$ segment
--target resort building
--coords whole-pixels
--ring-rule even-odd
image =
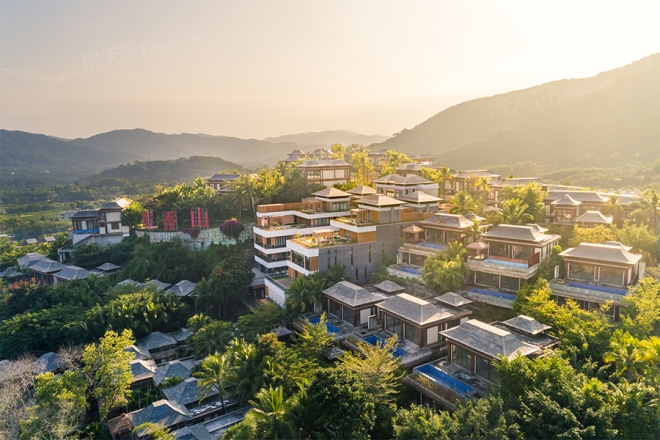
[[[219,173],[204,178],[208,186],[209,186],[215,190],[217,194],[225,194],[231,191],[231,183],[238,179],[240,176],[240,174],[232,173]]]
[[[466,191],[472,187],[478,178],[484,178],[489,179],[489,186],[496,185],[502,181],[502,177],[488,170],[468,170],[466,171],[462,171],[455,175],[453,177],[451,181],[451,188],[450,193],[456,193],[462,191]]]
[[[321,185],[329,187],[338,184],[345,184],[350,181],[351,173],[351,165],[347,162],[343,160],[333,159],[323,159],[319,160],[305,160],[296,166],[307,180],[308,185],[312,186]]]
[[[508,225],[502,224],[495,227],[490,231],[481,234],[482,250],[468,257],[468,267],[470,271],[468,280],[469,284],[516,292],[524,282],[534,276],[538,271],[540,263],[550,257],[553,246],[561,239],[560,235],[548,234],[546,229],[534,224],[526,225]]]
[[[301,150],[300,149],[296,149],[289,153],[287,158],[284,162],[296,162],[304,160],[306,158],[306,154]]]
[[[404,176],[397,174],[393,174],[381,177],[374,181],[377,194],[385,195],[390,197],[397,198],[407,195],[416,191],[423,192],[434,197],[438,195],[438,184],[418,176],[414,175]]]
[[[323,295],[323,308],[330,314],[356,327],[363,326],[368,326],[370,317],[376,321],[376,304],[388,300],[389,296],[377,291],[370,291],[365,288],[346,281],[340,281],[331,287],[322,291]]]
[[[387,152],[389,150],[385,149],[377,149],[369,152],[368,155],[369,159],[371,160],[374,165],[379,165],[380,161],[385,161]]]
[[[556,186],[551,186],[547,196],[544,201],[546,205],[546,218],[548,221],[560,224],[580,224],[584,222],[589,226],[589,221],[585,222],[583,216],[592,211],[602,213],[610,197],[615,196],[618,200],[620,206],[625,217],[633,210],[634,204],[638,197],[631,194],[618,194],[604,193],[593,191],[558,190]],[[595,220],[602,223],[603,219],[597,219],[592,213],[585,218],[588,220]]]
[[[607,313],[614,320],[619,320],[619,308],[624,306],[623,299],[628,293],[628,288],[636,284],[639,279],[644,276],[645,265],[641,261],[642,255],[631,253],[629,247],[617,242],[607,242],[602,244],[582,243],[561,253],[565,265],[564,269],[565,277],[561,279],[553,279],[550,284],[554,296],[562,303],[569,299],[576,301],[580,307],[586,310],[597,309],[608,301],[611,305]]]

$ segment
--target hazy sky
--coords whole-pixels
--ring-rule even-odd
[[[548,1],[298,1],[133,1],[113,2],[91,1],[0,1],[0,127],[71,138],[82,137],[119,128],[141,128],[168,133],[201,133],[259,138],[299,132],[344,129],[369,134],[390,134],[415,125],[449,106],[471,99],[527,87],[557,79],[591,76],[660,51],[660,6],[658,2]]]

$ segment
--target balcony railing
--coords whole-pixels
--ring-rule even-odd
[[[493,255],[489,255],[469,256],[469,260],[477,261],[481,261],[485,263],[496,264],[501,264],[507,266],[522,267],[527,268],[532,267],[540,262],[541,253],[537,252],[529,257],[528,259],[522,259],[510,258],[501,256]]]

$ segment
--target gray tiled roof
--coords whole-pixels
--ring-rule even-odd
[[[546,199],[546,201],[552,201],[561,199],[564,195],[568,195],[573,199],[580,202],[596,202],[603,203],[607,201],[607,196],[602,195],[595,191],[578,191],[550,190]]]
[[[155,286],[158,291],[161,291],[169,288],[169,287],[173,284],[169,283],[162,282],[156,279],[152,279],[145,284],[148,286]]]
[[[177,296],[182,297],[190,295],[194,291],[196,284],[191,282],[187,280],[182,280],[171,287],[168,291],[169,293],[173,293]]]
[[[113,210],[124,209],[130,205],[131,201],[124,198],[120,198],[106,204],[102,206],[101,210]]]
[[[312,193],[312,195],[326,198],[341,197],[350,197],[351,194],[348,193],[333,187],[329,187],[319,191]]]
[[[467,304],[472,303],[473,301],[460,295],[453,292],[447,292],[440,296],[435,297],[434,299],[450,306],[456,307],[460,307]]]
[[[98,210],[80,210],[75,213],[71,218],[72,219],[85,218],[98,218],[99,216]]]
[[[145,359],[149,357],[149,353],[140,349],[140,348],[135,345],[129,345],[128,347],[124,348],[124,352],[125,351],[131,352],[135,354],[135,359]]]
[[[350,166],[350,164],[344,160],[334,159],[324,159],[320,160],[307,160],[302,162],[297,166],[302,168],[307,167],[322,167],[345,166]]]
[[[553,205],[559,205],[576,206],[581,204],[582,202],[576,200],[569,195],[565,193],[562,197],[556,200],[551,203]]]
[[[200,423],[200,424],[189,426],[184,427],[172,432],[172,435],[178,440],[214,440],[215,438],[210,434],[208,430],[204,424]]]
[[[187,328],[181,328],[178,330],[170,333],[170,334],[177,342],[181,342],[187,340],[194,333],[190,332]]]
[[[560,238],[560,236],[547,234],[539,231],[538,226],[520,225],[510,225],[500,224],[488,232],[482,234],[482,239],[501,239],[522,241],[538,243],[554,239]]]
[[[129,362],[134,381],[138,381],[150,378],[152,378],[156,369],[156,363],[152,360],[135,359]]]
[[[114,287],[117,288],[125,286],[143,287],[147,284],[143,283],[139,283],[135,281],[130,279],[126,279],[116,284]]]
[[[357,201],[358,204],[363,204],[377,206],[388,206],[401,205],[406,203],[385,195],[380,194],[376,194],[368,196],[359,198]]]
[[[150,350],[165,347],[172,345],[176,345],[176,340],[172,336],[165,334],[156,331],[151,333],[145,337],[138,340],[136,345],[142,350]]]
[[[18,271],[17,271],[15,267],[9,267],[0,272],[0,277],[12,278],[20,276],[22,276],[22,272]]]
[[[343,303],[353,308],[368,304],[370,304],[387,299],[388,297],[380,293],[374,292],[370,292],[363,288],[347,281],[341,281],[327,289],[323,290],[323,293],[327,296]]]
[[[532,354],[540,350],[540,348],[524,342],[513,333],[482,322],[477,320],[468,320],[456,327],[441,332],[441,334],[451,341],[454,341],[464,346],[485,354],[496,359],[500,354],[510,359],[519,355],[524,356]]]
[[[402,293],[390,298],[387,302],[377,304],[383,310],[399,316],[409,321],[416,323],[420,325],[424,325],[449,318],[455,315],[453,312],[447,309],[442,309],[428,302],[405,293]]]
[[[574,222],[579,223],[607,224],[612,224],[613,216],[604,216],[601,212],[597,211],[588,211],[583,214],[575,219]]]
[[[403,185],[412,184],[432,184],[434,183],[419,176],[414,175],[408,176],[403,176],[396,174],[392,174],[390,175],[383,176],[374,181],[374,183],[379,183],[383,184],[386,183],[405,184]]]
[[[457,214],[440,213],[436,213],[420,223],[423,225],[440,225],[455,228],[463,229],[468,228],[472,226],[473,222],[467,219],[465,216]]]
[[[109,271],[117,269],[118,269],[121,267],[114,264],[107,262],[109,263],[105,263],[98,267],[97,269],[104,271]]]
[[[203,394],[202,389],[198,387],[199,378],[189,377],[180,383],[174,386],[162,389],[163,393],[168,400],[182,405],[186,405],[200,401]],[[215,396],[219,393],[214,389],[208,393],[207,397]]]
[[[155,371],[153,380],[156,385],[158,385],[166,378],[176,376],[185,379],[192,376],[192,370],[194,367],[194,361],[186,361],[174,360],[161,364]]]
[[[218,173],[220,174],[215,174],[206,178],[206,180],[211,181],[231,181],[235,180],[240,177],[240,174],[228,173]]]
[[[149,405],[145,408],[128,414],[134,427],[135,427],[147,422],[154,423],[169,427],[188,420],[191,418],[190,412],[182,405],[166,400],[159,400]]]
[[[392,281],[389,280],[385,280],[373,286],[375,287],[375,288],[385,293],[397,293],[402,291],[406,289],[405,288]]]
[[[48,259],[42,259],[35,264],[30,267],[30,270],[45,274],[48,274],[60,271],[66,268],[66,266],[58,262]]]
[[[462,171],[454,177],[459,179],[464,178],[466,179],[472,177],[489,177],[491,178],[500,177],[500,175],[494,173],[489,170],[466,170]]]
[[[619,243],[611,242],[603,244],[581,243],[574,248],[570,248],[559,254],[563,258],[573,258],[593,260],[605,262],[628,264],[636,264],[642,257],[642,255],[632,253]]]
[[[353,195],[368,195],[375,194],[376,190],[373,188],[368,186],[362,185],[360,185],[355,188],[345,191]]]
[[[23,270],[27,269],[38,263],[40,260],[48,259],[46,256],[39,253],[33,252],[34,253],[29,253],[22,257],[18,258],[17,262],[20,269]]]
[[[414,191],[412,193],[398,197],[398,199],[408,202],[417,203],[422,203],[437,202],[442,199],[428,194],[422,191]]]
[[[92,275],[92,273],[82,268],[75,266],[66,266],[66,268],[62,270],[55,275],[57,279],[62,279],[68,281],[78,279],[84,279]]]
[[[502,322],[506,326],[523,332],[532,335],[536,335],[545,331],[552,327],[545,325],[530,317],[525,315],[518,315],[518,316]]]

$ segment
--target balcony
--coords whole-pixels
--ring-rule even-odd
[[[355,239],[354,241],[347,238],[338,236],[331,237],[321,237],[317,238],[313,237],[298,238],[290,240],[293,243],[298,244],[304,247],[309,248],[318,248],[356,243]]]
[[[511,274],[511,276],[527,278],[533,275],[538,269],[541,254],[538,252],[526,259],[516,259],[493,255],[481,255],[468,257],[468,268],[472,270],[491,273],[496,273],[502,275],[506,275]]]

